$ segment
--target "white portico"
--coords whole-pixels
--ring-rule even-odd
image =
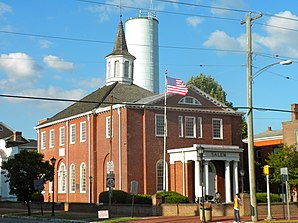
[[[203,164],[204,194],[214,196],[215,192],[220,192],[225,198],[226,203],[232,202],[232,193],[234,194],[239,192],[238,179],[239,166],[240,158],[240,154],[244,150],[238,147],[240,146],[224,145],[215,145],[195,144],[191,147],[174,149],[169,149],[168,151],[170,159],[170,165],[175,165],[175,163],[180,162],[183,164],[181,173],[182,183],[182,192],[185,196],[185,189],[188,184],[187,180],[189,176],[185,176],[186,171],[184,170],[185,164],[191,161],[195,162],[194,163],[194,194],[196,198],[201,197],[201,171],[200,158],[198,152],[197,147],[202,146],[204,149],[203,160]],[[223,182],[220,182],[220,178]]]

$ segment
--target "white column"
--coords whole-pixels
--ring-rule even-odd
[[[204,183],[205,191],[205,195],[209,195],[209,170],[208,161],[204,161]]]
[[[226,202],[227,203],[231,202],[231,185],[230,181],[231,183],[230,168],[230,161],[225,161],[225,187],[226,193],[225,192]]]
[[[239,193],[238,176],[238,161],[233,161],[233,194]]]
[[[197,159],[195,162],[195,169],[194,173],[195,177],[195,194],[196,200],[199,196],[200,198],[201,192],[201,176],[200,172],[201,174],[200,170],[201,171],[200,167],[200,163]]]

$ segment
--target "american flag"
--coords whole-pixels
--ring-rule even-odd
[[[183,83],[181,79],[177,78],[166,77],[167,85],[167,94],[177,94],[185,96],[187,94],[188,90],[187,86]]]

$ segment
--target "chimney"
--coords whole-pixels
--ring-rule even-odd
[[[267,129],[268,132],[272,131],[272,129],[270,125]]]
[[[41,124],[47,121],[48,119],[49,118],[45,118],[40,120],[39,119],[38,124]]]
[[[20,135],[21,137],[22,133],[17,131],[16,131],[14,132],[13,133],[13,141],[17,141],[19,137]]]
[[[298,120],[298,104],[291,104],[292,117],[292,121],[297,120]]]

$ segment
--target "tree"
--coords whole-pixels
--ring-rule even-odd
[[[205,76],[205,75],[201,73],[201,74],[195,77],[192,76],[188,82],[188,84],[191,84],[208,94],[222,103],[227,106],[233,108],[233,104],[226,99],[227,95],[220,84],[213,78],[209,75],[210,76]],[[242,117],[242,139],[247,138],[247,125],[246,121],[244,117]]]
[[[7,160],[2,163],[2,169],[5,170],[4,175],[7,179],[6,182],[9,182],[10,194],[15,194],[18,200],[26,203],[28,210],[28,215],[31,215],[30,203],[32,196],[37,190],[34,186],[34,180],[43,180],[43,182],[48,180],[52,180],[53,175],[53,171],[52,166],[48,161],[43,161],[44,155],[35,151],[31,151],[23,150],[19,153],[14,155],[14,157]]]
[[[281,168],[287,167],[288,169],[288,183],[292,186],[298,185],[298,153],[296,152],[296,148],[293,146],[291,146],[282,145],[278,148],[278,152],[276,154],[272,152],[268,155],[268,159],[266,159],[267,164],[274,170],[272,174],[270,176],[270,181],[273,183],[281,183],[280,167]]]
[[[226,98],[227,94],[226,93],[223,89],[221,85],[213,78],[209,75],[210,76],[205,76],[205,75],[201,73],[201,74],[195,77],[192,76],[188,82],[188,84],[191,84],[197,87],[201,90],[213,97],[227,106],[232,107],[232,103],[227,101]]]

